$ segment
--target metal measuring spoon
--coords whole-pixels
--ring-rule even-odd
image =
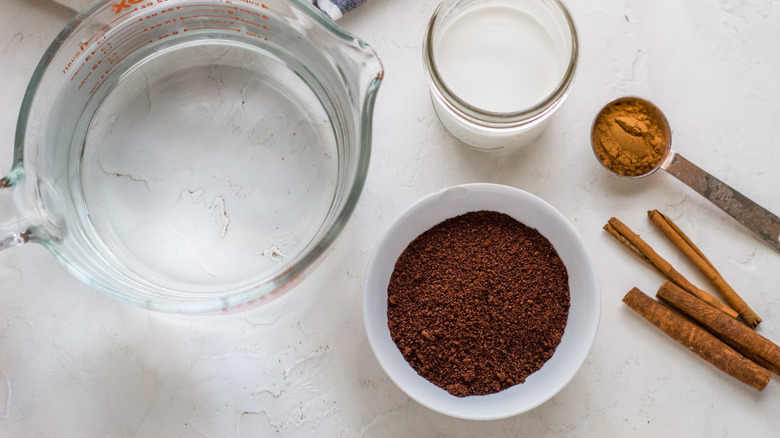
[[[675,152],[671,150],[671,130],[667,119],[660,109],[655,105],[647,100],[631,96],[617,99],[607,104],[599,113],[594,120],[591,131],[591,143],[594,153],[598,159],[596,140],[596,128],[600,119],[606,115],[609,109],[615,105],[631,101],[643,103],[659,123],[662,130],[665,142],[665,151],[656,165],[648,172],[638,175],[623,175],[617,170],[610,167],[599,158],[600,163],[609,170],[619,175],[630,178],[639,178],[647,176],[661,169],[671,174],[703,196],[739,222],[776,250],[780,252],[780,218],[757,204],[728,185],[708,173]]]

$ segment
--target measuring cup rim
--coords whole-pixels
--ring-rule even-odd
[[[29,120],[30,111],[35,100],[35,96],[44,76],[53,60],[63,45],[67,42],[77,29],[99,12],[114,5],[117,0],[100,0],[91,3],[77,14],[58,34],[43,54],[32,74],[23,97],[16,125],[12,168],[18,167],[22,165],[24,153],[25,133]],[[349,44],[354,45],[378,60],[379,66],[378,79],[382,78],[384,69],[375,51],[367,43],[342,29],[331,19],[307,0],[286,0],[328,31],[335,37]],[[213,2],[218,2],[221,0],[203,0]]]

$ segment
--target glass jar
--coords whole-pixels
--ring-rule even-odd
[[[565,5],[558,0],[445,0],[434,12],[428,26],[423,45],[424,66],[429,84],[434,109],[444,128],[455,138],[467,146],[479,150],[500,150],[513,149],[529,143],[543,131],[551,116],[563,103],[569,92],[578,63],[579,45],[575,24]]]

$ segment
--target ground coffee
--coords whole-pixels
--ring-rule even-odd
[[[397,261],[388,288],[388,324],[392,338],[407,361],[425,379],[459,397],[494,393],[523,382],[552,356],[561,339],[567,321],[569,306],[568,274],[564,265],[551,243],[537,231],[504,214],[490,211],[476,211],[446,220],[417,237],[405,250]]]

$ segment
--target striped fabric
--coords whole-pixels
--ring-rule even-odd
[[[364,3],[367,0],[308,0],[312,3],[332,19],[335,20],[339,18],[344,14],[349,11]],[[76,11],[80,11],[90,4],[93,0],[54,0],[55,2],[68,7]]]
[[[367,0],[312,0],[314,5],[316,6],[331,18],[335,20],[339,18],[344,14],[364,3]]]

